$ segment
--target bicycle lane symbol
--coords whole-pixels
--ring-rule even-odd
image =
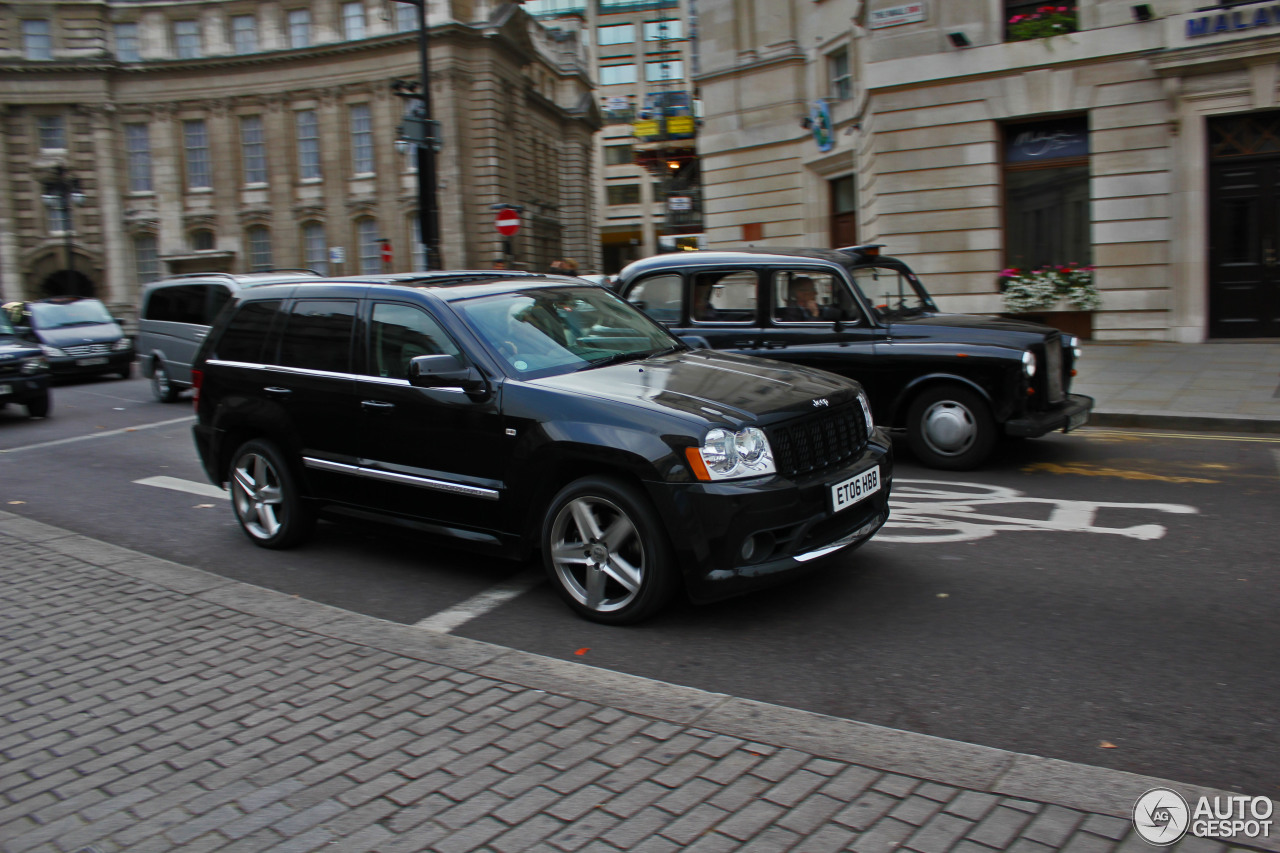
[[[1116,535],[1143,541],[1161,539],[1167,530],[1161,524],[1149,523],[1125,527],[1106,526],[1098,521],[1110,510],[1138,511],[1184,515],[1199,513],[1197,508],[1179,504],[1088,501],[1032,497],[1014,489],[984,484],[895,478],[890,501],[891,517],[876,537],[877,542],[934,543],[974,541],[1005,532],[1071,532]]]

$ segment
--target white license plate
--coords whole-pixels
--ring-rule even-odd
[[[12,394],[12,386],[7,384],[0,384],[0,395],[8,395]]]
[[[838,512],[849,507],[878,492],[880,488],[880,468],[876,466],[831,487],[833,512]]]
[[[1086,424],[1089,418],[1089,410],[1083,410],[1072,415],[1069,419],[1068,425],[1064,428],[1063,432],[1068,432]]]
[[[76,361],[77,366],[92,366],[108,364],[109,359],[106,357],[93,357],[89,358],[81,358]]]

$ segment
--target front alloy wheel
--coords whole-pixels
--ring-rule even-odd
[[[668,542],[648,501],[627,484],[605,478],[587,477],[568,485],[553,501],[544,523],[543,544],[546,568],[558,591],[573,609],[590,620],[610,624],[625,624],[641,620],[659,608],[671,594],[673,570]]]
[[[230,489],[234,511],[246,535],[258,546],[276,549],[290,547],[299,543],[309,535],[315,519],[304,502],[293,475],[282,454],[271,442],[253,439],[241,446],[236,452],[231,470]]]

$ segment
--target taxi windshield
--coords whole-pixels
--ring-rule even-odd
[[[594,368],[614,363],[640,359],[685,348],[680,341],[616,295],[599,287],[555,287],[478,297],[455,303],[455,308],[472,329],[518,378],[535,378]]]
[[[892,319],[937,312],[937,308],[917,276],[909,270],[894,266],[859,266],[849,271],[855,285],[880,319]]]

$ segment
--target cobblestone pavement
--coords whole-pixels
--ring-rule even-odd
[[[918,853],[1149,851],[1127,819],[1136,797],[1159,780],[926,737],[612,673],[352,614],[166,562],[0,512],[0,553],[4,554],[0,631],[0,850],[73,853],[239,851],[549,851],[910,850]],[[1236,849],[1187,837],[1175,850],[1203,853]],[[1188,799],[1204,790],[1178,785]]]

